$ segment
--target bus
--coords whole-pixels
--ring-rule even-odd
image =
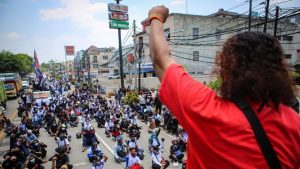
[[[6,90],[6,96],[9,97],[13,97],[15,98],[20,95],[20,93],[22,86],[22,80],[19,74],[15,73],[0,73],[0,80],[4,82]]]

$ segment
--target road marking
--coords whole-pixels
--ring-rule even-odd
[[[104,140],[96,133],[95,134],[97,138],[98,140],[99,138],[99,140],[106,148],[113,156],[113,160],[114,158],[114,152]],[[122,164],[124,163],[116,163],[119,164],[124,168],[126,167]]]
[[[96,133],[95,134],[98,140],[99,138],[100,141],[107,149],[113,156],[114,154],[114,152],[104,140]]]
[[[177,138],[169,134],[164,131],[161,131],[161,133],[165,135],[166,136],[167,136],[172,139],[173,139],[173,140]]]
[[[75,166],[86,165],[86,162],[80,162],[82,163],[77,163],[73,165]]]

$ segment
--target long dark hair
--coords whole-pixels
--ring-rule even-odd
[[[273,102],[274,108],[277,109],[280,103],[288,105],[290,104],[294,97],[292,86],[292,80],[288,73],[288,67],[285,61],[282,48],[277,39],[269,35],[259,32],[245,32],[236,35],[230,38],[224,43],[222,51],[218,55],[216,59],[217,68],[221,78],[222,82],[220,89],[221,96],[225,99],[242,98],[246,98],[252,101],[257,102],[268,103],[269,101]]]

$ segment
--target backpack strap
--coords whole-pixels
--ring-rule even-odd
[[[256,140],[265,158],[270,169],[281,169],[281,165],[279,160],[276,155],[276,153],[273,148],[270,141],[267,136],[257,116],[253,110],[248,102],[244,99],[232,99],[232,100],[235,104],[243,113],[247,119],[250,124],[252,129],[254,132]]]

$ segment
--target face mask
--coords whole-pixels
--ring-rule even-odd
[[[37,146],[40,144],[36,143],[33,145]]]
[[[17,145],[21,145],[21,142],[17,142]]]
[[[35,159],[30,160],[31,163],[34,163],[35,161]]]

